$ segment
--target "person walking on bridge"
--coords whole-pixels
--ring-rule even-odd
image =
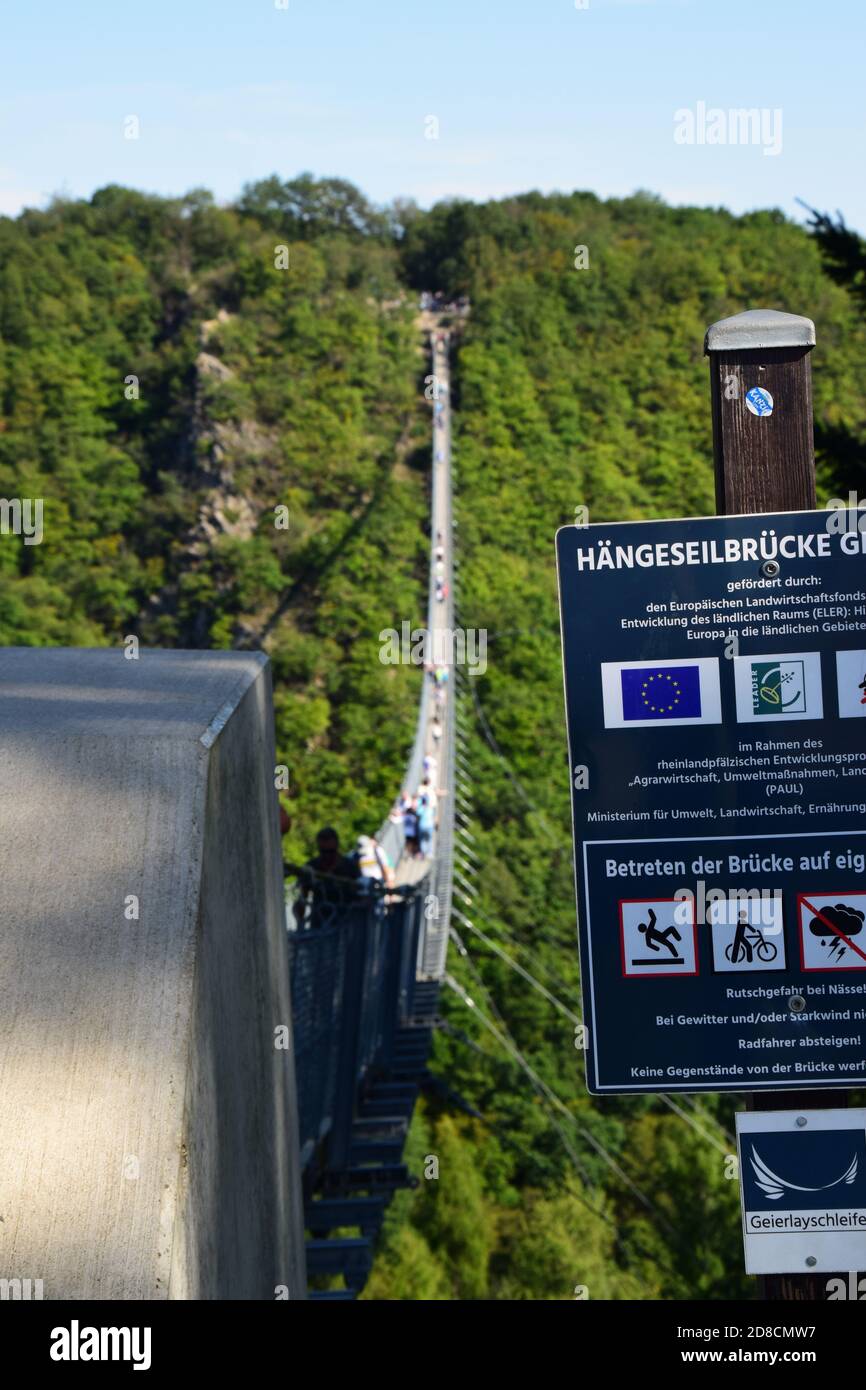
[[[430,805],[435,823],[437,810],[437,795],[435,789],[429,776],[425,775],[419,788],[418,794],[419,798],[424,797]]]
[[[406,851],[413,859],[419,852],[419,820],[414,797],[407,797],[404,799],[403,822],[404,840]]]
[[[323,926],[338,921],[340,916],[356,899],[360,868],[355,860],[340,853],[338,832],[331,827],[324,827],[317,835],[317,855],[310,859],[298,875],[298,897],[292,909],[299,927],[303,927],[309,901],[309,914],[305,925],[311,928]]]
[[[417,799],[418,811],[418,840],[421,857],[425,859],[429,857],[435,823],[435,810],[431,798],[425,789]]]
[[[367,884],[379,884],[388,889],[394,888],[395,879],[394,869],[386,852],[373,836],[361,835],[358,839],[356,849],[356,858],[362,880]]]

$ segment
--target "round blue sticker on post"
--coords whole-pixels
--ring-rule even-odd
[[[746,393],[745,401],[750,412],[757,416],[770,416],[773,412],[774,404],[772,395],[767,389],[755,386]]]

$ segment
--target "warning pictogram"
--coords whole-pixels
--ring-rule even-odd
[[[712,938],[713,968],[718,973],[781,971],[786,970],[786,962],[781,899],[778,895],[763,895],[756,899],[743,902],[736,899],[713,904],[709,913]]]
[[[854,970],[866,970],[866,891],[798,894],[798,904],[801,960],[803,971]]]
[[[697,975],[697,932],[693,904],[676,899],[651,899],[647,900],[623,900],[619,901],[620,933],[623,973],[626,977],[689,975]]]

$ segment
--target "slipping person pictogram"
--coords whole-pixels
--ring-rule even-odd
[[[681,902],[677,899],[656,897],[647,899],[626,899],[619,902],[620,964],[624,978],[633,978],[698,974],[697,945],[697,932],[694,920],[684,921]]]
[[[653,909],[649,909],[647,922],[638,924],[637,930],[644,936],[647,947],[657,953],[658,953],[662,945],[667,948],[674,960],[681,961],[681,957],[669,938],[673,936],[676,941],[681,942],[682,938],[675,925],[671,925],[661,931],[656,925],[657,918]],[[632,964],[638,964],[643,962],[634,960]]]

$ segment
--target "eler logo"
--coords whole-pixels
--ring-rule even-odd
[[[805,652],[736,657],[734,662],[737,714],[737,722],[744,723],[823,718],[823,708],[820,653]]]
[[[805,668],[802,659],[784,662],[752,662],[751,678],[752,682],[752,709],[755,716],[781,713],[806,713]]]

